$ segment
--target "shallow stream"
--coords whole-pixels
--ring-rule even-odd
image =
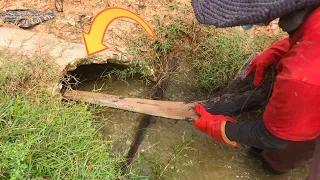
[[[305,179],[308,172],[308,168],[304,167],[294,170],[287,174],[279,176],[273,175],[263,169],[260,162],[256,159],[247,155],[248,147],[232,148],[220,143],[216,143],[208,136],[196,130],[192,123],[184,121],[179,121],[155,117],[151,118],[151,124],[147,130],[143,140],[138,149],[139,156],[136,156],[131,166],[140,168],[140,174],[154,177],[151,179],[188,179],[192,180],[235,179],[255,179],[260,180],[274,179],[278,180],[283,179],[298,180]],[[101,131],[106,139],[113,141],[115,150],[122,154],[128,152],[134,139],[143,115],[114,109],[105,108],[99,115]],[[103,79],[87,80],[78,86],[77,89],[89,91],[100,89],[99,92],[129,97],[150,98],[150,87],[139,81],[132,79],[128,79],[125,81],[114,81],[111,83]],[[164,95],[165,99],[182,101],[199,100],[200,96],[192,89],[190,84],[186,78],[193,78],[178,73],[169,83]],[[238,117],[238,120],[250,120],[257,119],[258,113],[254,112],[244,114]]]

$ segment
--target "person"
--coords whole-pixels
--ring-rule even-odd
[[[263,0],[253,0],[249,1],[237,0],[192,0],[192,5],[196,18],[200,23],[214,25],[218,27],[229,27],[256,24],[273,20],[279,18],[279,26],[288,33],[289,37],[277,42],[256,57],[249,66],[248,75],[254,74],[254,85],[258,86],[263,82],[266,69],[270,66],[275,67],[277,71],[276,80],[274,84],[272,94],[265,109],[262,119],[254,121],[238,122],[233,118],[222,114],[215,114],[212,109],[210,114],[207,109],[198,103],[195,107],[196,112],[200,115],[199,119],[194,121],[194,125],[200,130],[208,134],[215,140],[236,147],[243,143],[251,147],[249,153],[259,157],[265,167],[277,174],[282,174],[313,161],[308,180],[320,179],[320,72],[320,5],[320,0],[305,0],[301,1],[291,0],[279,0],[275,1]],[[212,108],[219,112],[218,108]]]

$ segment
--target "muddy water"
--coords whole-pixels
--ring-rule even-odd
[[[155,174],[156,177],[160,177],[164,179],[173,179],[174,176],[177,179],[200,179],[204,180],[221,179],[286,179],[295,179],[299,180],[305,178],[307,174],[307,168],[301,168],[281,176],[275,176],[263,170],[259,161],[258,160],[247,155],[248,148],[244,147],[235,149],[228,147],[223,144],[214,142],[211,138],[204,134],[197,132],[191,123],[183,122],[179,122],[175,123],[167,121],[163,119],[156,119],[152,125],[143,144],[140,146],[140,152],[146,161],[150,162],[158,166],[162,166],[159,171],[162,173]],[[187,139],[192,139],[192,133],[197,133],[193,139],[194,143],[188,146],[193,149],[183,151],[179,154],[174,153],[173,148],[181,143],[184,132]],[[150,169],[145,169],[146,175],[150,173],[155,166],[149,166]],[[177,161],[172,159],[177,158]],[[167,166],[167,169],[163,168]]]
[[[154,118],[152,124],[147,133],[145,140],[140,147],[139,152],[149,166],[145,164],[139,166],[144,168],[145,175],[149,174],[153,171],[153,176],[158,179],[199,179],[203,180],[224,179],[257,179],[261,180],[274,179],[294,179],[298,180],[303,179],[307,176],[308,170],[306,166],[284,175],[278,176],[273,175],[263,169],[259,160],[247,155],[248,147],[231,148],[221,143],[216,143],[207,135],[196,130],[192,123],[181,121],[177,121],[160,118]],[[168,87],[166,96],[168,99],[181,100],[197,100],[193,96],[199,96],[196,98],[201,98],[197,92],[190,92],[190,84],[181,82],[190,82],[183,77],[181,81],[181,75],[172,79]],[[236,118],[240,121],[258,119],[261,112],[244,113]],[[182,147],[183,137],[191,142],[183,151],[179,151],[178,146]]]
[[[103,108],[96,113],[97,119],[99,119],[98,126],[100,130],[103,134],[104,138],[108,140],[113,141],[113,145],[115,150],[122,154],[130,149],[131,145],[134,141],[136,132],[138,130],[138,126],[144,115],[139,114],[115,109],[107,108]],[[149,88],[145,86],[143,82],[132,79],[128,79],[125,81],[118,81],[102,79],[87,81],[81,84],[76,88],[80,90],[91,91],[102,93],[106,93],[116,95],[120,95],[124,97],[148,98]]]
[[[234,149],[223,144],[214,142],[210,137],[196,130],[192,123],[184,121],[178,121],[161,118],[153,118],[151,126],[149,127],[142,143],[139,148],[139,159],[135,160],[132,166],[140,168],[141,175],[145,175],[150,176],[154,179],[199,179],[203,180],[224,179],[260,179],[264,180],[271,179],[285,179],[296,180],[305,179],[308,171],[307,167],[303,167],[284,175],[278,176],[273,175],[262,169],[260,162],[256,159],[247,155],[248,147],[242,147]],[[133,141],[142,116],[139,114],[106,108],[98,114],[101,120],[100,124],[101,130],[105,138],[114,142],[115,150],[122,154],[128,151]],[[127,80],[127,82],[115,82],[106,84],[106,80],[96,80],[80,85],[78,89],[90,91],[100,89],[100,92],[121,95],[127,97],[140,97],[144,98],[149,96],[148,90],[143,83],[132,80]],[[165,99],[190,101],[203,98],[204,97],[192,89],[192,84],[185,78],[192,78],[191,76],[174,77],[169,84],[165,95]],[[257,119],[257,113],[247,113],[238,118],[241,120]]]

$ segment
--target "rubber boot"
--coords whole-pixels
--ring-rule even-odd
[[[263,168],[272,173],[276,175],[280,175],[286,173],[284,172],[280,172],[272,168],[272,166],[266,161],[265,160],[261,154],[263,151],[263,149],[255,148],[256,147],[251,147],[248,152],[248,156],[249,155],[253,157],[257,158],[261,161]]]
[[[305,165],[311,163],[313,155],[315,150],[316,144],[316,140],[310,140],[312,141],[307,141],[291,142],[285,149],[281,150],[263,150],[256,148],[252,147],[249,151],[248,154],[252,155],[256,157],[261,160],[263,167],[273,173],[278,175],[281,174],[286,173],[294,169]]]

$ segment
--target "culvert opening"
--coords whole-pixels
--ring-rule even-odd
[[[93,64],[79,65],[76,69],[72,71],[68,71],[64,78],[63,87],[62,93],[67,89],[65,88],[70,88],[74,90],[96,91],[104,87],[108,88],[107,87],[113,84],[119,83],[119,82],[128,84],[130,86],[129,82],[136,82],[142,85],[144,80],[141,73],[136,69],[130,66],[112,63],[108,63],[104,64]],[[89,86],[94,86],[94,89],[90,90]]]

